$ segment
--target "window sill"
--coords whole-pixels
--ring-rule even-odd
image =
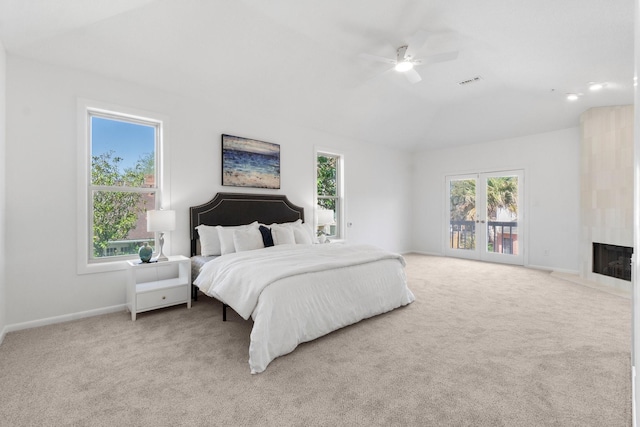
[[[120,260],[116,261],[105,262],[95,263],[90,263],[82,262],[78,264],[77,274],[81,275],[116,271],[125,270],[127,265],[127,260]]]
[[[317,242],[317,244],[325,244],[342,243],[346,243],[346,239],[328,238],[327,239],[327,240],[323,242]]]

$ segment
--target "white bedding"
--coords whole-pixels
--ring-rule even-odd
[[[404,271],[404,259],[399,255],[387,252],[368,245],[281,245],[257,250],[224,255],[204,265],[194,283],[206,294],[216,298],[229,305],[245,319],[252,317],[254,321],[249,352],[249,362],[252,374],[262,372],[274,358],[291,352],[300,343],[312,340],[337,329],[412,302],[415,298],[407,286]]]

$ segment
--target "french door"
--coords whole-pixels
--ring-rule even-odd
[[[446,176],[448,214],[446,228],[447,240],[445,254],[453,256],[488,261],[524,265],[523,250],[524,246],[522,220],[523,215],[522,207],[523,170],[515,170],[477,174]]]

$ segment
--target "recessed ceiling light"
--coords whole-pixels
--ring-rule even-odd
[[[592,91],[596,91],[600,90],[607,85],[604,83],[593,82],[589,82],[589,89]]]
[[[567,93],[567,100],[571,101],[575,101],[579,99],[579,94],[573,93]]]
[[[398,62],[395,67],[395,70],[399,72],[405,72],[413,68],[413,63],[409,61],[401,61],[403,62]]]

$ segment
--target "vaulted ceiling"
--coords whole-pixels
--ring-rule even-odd
[[[418,150],[502,139],[578,126],[580,113],[594,106],[633,104],[634,80],[633,52],[634,0],[488,0],[480,1],[458,0],[113,0],[1,0],[0,5],[0,39],[8,54],[99,73],[110,77],[217,102],[234,99],[233,105],[273,118],[367,142],[411,150]],[[421,30],[430,34],[423,46],[413,46],[418,57],[458,50],[457,60],[416,67],[423,79],[413,84],[385,63],[364,60],[358,55],[364,53],[394,58],[397,48],[407,43]],[[607,87],[597,92],[588,90],[588,82],[605,82]],[[566,101],[566,93],[581,93],[577,101]],[[468,85],[459,82],[481,77]]]

